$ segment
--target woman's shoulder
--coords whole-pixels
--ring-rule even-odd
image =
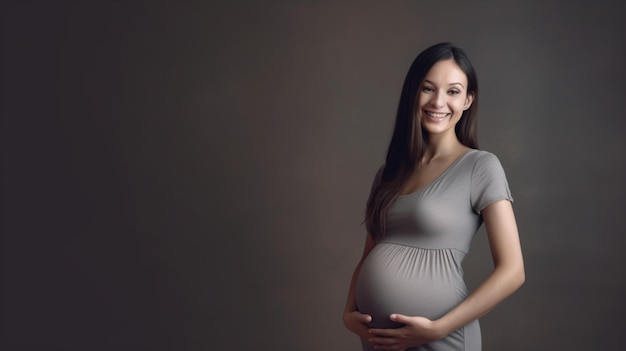
[[[464,168],[469,170],[473,173],[478,172],[489,172],[495,170],[497,171],[502,169],[502,165],[498,157],[493,153],[485,150],[473,149],[466,154],[464,161],[465,165]]]
[[[465,161],[465,169],[470,172],[474,176],[478,175],[493,174],[497,174],[504,173],[504,169],[500,160],[494,153],[487,151],[483,150],[473,149],[468,154]]]
[[[471,163],[491,163],[495,162],[499,163],[500,162],[498,157],[493,153],[485,150],[475,149],[471,149],[467,154],[467,159],[471,161],[473,162]]]

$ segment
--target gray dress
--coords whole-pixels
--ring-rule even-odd
[[[462,262],[470,248],[471,240],[482,223],[481,210],[494,201],[505,199],[512,201],[505,174],[497,157],[485,151],[470,150],[456,161],[430,184],[411,194],[398,196],[391,205],[387,214],[387,232],[365,259],[359,273],[356,290],[356,298],[359,311],[372,315],[371,328],[393,328],[401,326],[389,320],[389,315],[393,313],[438,319],[465,299],[468,293],[463,278]],[[409,350],[466,351],[481,351],[481,335],[477,319],[441,340]],[[376,177],[373,187],[380,182],[382,167]],[[363,339],[363,350],[374,350]]]

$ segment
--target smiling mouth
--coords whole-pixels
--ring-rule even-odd
[[[439,119],[444,118],[450,115],[450,113],[438,113],[429,111],[425,111],[428,116],[430,117],[437,118]]]

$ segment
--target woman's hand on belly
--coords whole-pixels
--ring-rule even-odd
[[[444,336],[439,335],[439,332],[434,321],[423,317],[414,317],[397,314],[391,314],[390,319],[394,322],[404,324],[404,326],[396,329],[369,329],[369,336],[365,338],[378,350],[387,350],[400,351],[408,348],[426,344],[440,339]]]
[[[372,318],[369,314],[364,314],[358,311],[348,311],[344,312],[343,321],[347,328],[361,337],[367,340],[372,335],[368,332],[370,327],[366,324],[372,322]]]

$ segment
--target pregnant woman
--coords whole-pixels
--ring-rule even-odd
[[[463,50],[443,42],[426,49],[414,61],[405,79],[392,138],[385,162],[374,178],[367,206],[365,223],[368,231],[363,255],[354,272],[343,319],[346,326],[361,338],[363,350],[398,350],[481,351],[481,337],[478,319],[521,286],[525,278],[521,249],[507,181],[500,162],[493,154],[477,149],[476,133],[477,79],[474,70]],[[485,224],[494,263],[494,270],[474,292],[469,295],[463,280],[462,261],[469,250],[472,238],[483,223]]]

